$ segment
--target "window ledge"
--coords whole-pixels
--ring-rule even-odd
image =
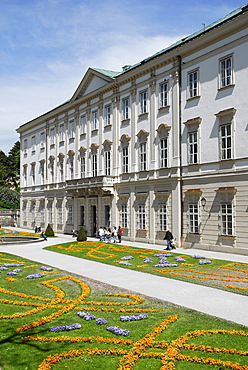
[[[141,113],[137,116],[141,119],[143,119],[147,118],[149,113],[147,112],[143,113]]]
[[[232,235],[230,235],[220,234],[220,237],[223,238],[232,239],[236,239],[236,236]]]
[[[157,109],[160,111],[168,110],[170,107],[170,105],[165,105],[167,106],[162,106]]]
[[[130,123],[130,118],[124,118],[126,119],[122,119],[121,122],[123,125],[126,125]]]
[[[112,126],[112,124],[106,124],[105,126],[104,124],[104,129],[110,129]]]
[[[85,138],[86,137],[86,133],[81,133],[80,136],[80,138]]]
[[[185,100],[188,101],[189,101],[197,99],[201,98],[200,97],[200,95],[195,95],[197,96],[189,97]]]
[[[221,87],[218,88],[218,91],[221,91],[227,89],[232,88],[236,85],[234,84],[229,84],[229,85]]]
[[[92,130],[91,131],[92,134],[97,134],[98,133],[98,129],[94,129]]]

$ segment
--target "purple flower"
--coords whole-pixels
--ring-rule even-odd
[[[17,272],[21,272],[22,270],[23,269],[19,269],[17,268],[12,271]]]
[[[96,320],[96,324],[100,325],[104,324],[108,323],[106,322],[108,321],[103,318],[97,318]]]
[[[131,256],[124,256],[119,259],[123,260],[127,260],[132,259],[135,257]]]
[[[18,275],[18,273],[13,271],[11,272],[7,272],[7,275]]]
[[[179,256],[180,257],[175,257],[174,259],[178,262],[185,262],[187,261],[183,258]]]
[[[132,265],[128,262],[122,261],[124,262],[120,261],[122,262],[117,262],[122,265],[130,266]]]
[[[77,313],[78,316],[83,318],[87,321],[91,320],[95,320],[96,318],[95,316],[87,312],[79,311]]]
[[[43,266],[41,266],[40,269],[46,271],[50,271],[53,269],[51,267]]]
[[[8,270],[8,268],[4,266],[0,266],[0,270]]]
[[[39,278],[44,276],[46,275],[41,273],[39,274],[32,274],[25,277],[28,279]]]
[[[20,267],[24,265],[25,264],[16,264],[7,263],[3,264],[3,266],[10,267]]]
[[[143,262],[146,263],[151,263],[152,262],[152,258],[144,258]]]
[[[203,259],[205,259],[205,257],[198,255],[193,255],[192,258]]]
[[[67,331],[71,330],[80,329],[81,327],[82,326],[78,323],[75,324],[67,325],[66,325],[50,327],[49,330],[50,331],[54,332],[63,331]]]
[[[110,326],[106,328],[106,330],[110,331],[117,335],[121,335],[126,336],[129,334],[129,331],[125,329],[122,329],[118,327],[114,326]]]
[[[206,260],[199,260],[198,263],[201,264],[208,264],[212,262],[213,261],[209,260],[205,259]]]
[[[122,316],[120,316],[120,321],[135,321],[148,318],[149,316],[146,314],[140,314],[136,315]]]

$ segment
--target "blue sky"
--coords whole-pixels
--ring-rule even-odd
[[[236,9],[246,4],[245,0],[187,0],[134,0],[0,0],[0,125],[1,129],[0,142],[0,149],[7,153],[18,139],[18,135],[15,131],[19,126],[53,108],[71,98],[83,76],[89,67],[108,69],[121,72],[122,66],[135,63],[166,47],[183,37],[201,29],[204,24],[208,25]]]

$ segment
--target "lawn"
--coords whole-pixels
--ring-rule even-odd
[[[2,235],[3,236],[34,236],[39,237],[40,235],[40,233],[36,234],[38,233],[23,232],[19,232],[12,230],[1,228],[0,229],[0,239]]]
[[[162,301],[151,299],[79,276],[68,274],[57,269],[5,253],[0,253],[0,368],[4,370],[59,370],[63,369],[112,370],[142,370],[146,369],[159,370],[208,370],[233,369],[248,370],[248,333],[246,328],[236,324],[212,317]]]
[[[173,250],[168,252],[163,250],[158,250],[144,249],[127,246],[123,244],[115,244],[91,241],[84,242],[72,242],[48,247],[44,248],[52,251],[72,255],[81,258],[97,261],[102,263],[114,265],[122,268],[135,270],[143,272],[203,285],[233,292],[244,295],[248,295],[248,264],[244,264],[214,259],[208,259],[204,257],[204,251],[199,255],[191,256],[180,254]]]

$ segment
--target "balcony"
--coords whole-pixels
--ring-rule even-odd
[[[91,196],[101,195],[99,196],[106,195],[114,195],[114,186],[118,179],[114,176],[103,176],[92,177],[70,180],[66,180],[66,190],[68,194],[76,196],[88,196],[93,195]]]

